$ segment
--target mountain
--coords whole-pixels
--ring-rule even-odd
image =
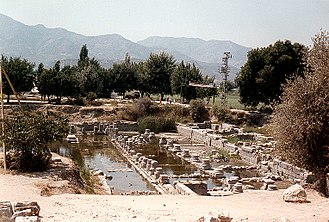
[[[218,71],[224,51],[231,51],[233,58],[229,60],[231,71],[230,79],[233,79],[240,68],[246,62],[247,52],[251,49],[229,41],[223,41],[215,40],[207,41],[195,38],[150,37],[136,43],[129,40],[117,34],[111,34],[95,36],[86,36],[72,32],[62,28],[47,28],[41,24],[30,26],[14,20],[6,15],[0,14],[0,53],[7,56],[22,57],[37,64],[41,62],[48,66],[52,66],[58,59],[64,64],[76,64],[82,45],[87,44],[90,57],[95,57],[104,67],[110,67],[113,63],[118,62],[123,60],[126,53],[130,55],[134,61],[139,61],[147,59],[151,53],[157,53],[164,51],[174,56],[177,62],[184,61],[194,63],[199,67],[204,75],[220,77]]]
[[[220,63],[222,58],[225,51],[230,51],[233,56],[229,61],[230,65],[239,68],[246,62],[247,54],[250,48],[242,46],[230,41],[226,41],[214,40],[207,41],[197,38],[187,38],[183,37],[179,38],[167,37],[160,37],[154,36],[138,42],[137,43],[147,47],[159,48],[168,50],[177,51],[183,54],[187,55],[195,60],[207,63]]]

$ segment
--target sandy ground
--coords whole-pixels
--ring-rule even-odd
[[[236,194],[232,196],[220,197],[158,195],[146,196],[89,195],[75,194],[67,194],[55,195],[48,197],[40,195],[40,184],[46,183],[48,179],[26,177],[22,175],[0,174],[0,201],[21,201],[26,200],[37,201],[41,208],[42,221],[68,221],[72,222],[79,221],[159,221],[197,221],[200,217],[209,215],[210,212],[215,215],[222,214],[232,216],[234,221],[289,221],[304,221],[329,222],[329,199],[322,197],[313,190],[307,190],[309,203],[287,203],[282,200],[282,194],[283,190],[275,191],[247,191],[241,194]]]

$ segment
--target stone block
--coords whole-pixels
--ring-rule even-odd
[[[0,218],[11,218],[13,214],[13,211],[11,203],[8,201],[2,201],[4,202],[0,202]]]
[[[31,201],[24,201],[22,202],[17,202],[13,204],[13,209],[14,215],[19,216],[39,216],[40,208],[40,207],[37,202]]]
[[[306,202],[307,198],[307,195],[304,189],[301,185],[297,184],[296,184],[286,189],[283,193],[283,200],[287,202]]]
[[[15,222],[39,222],[41,221],[39,217],[37,216],[30,216],[22,217],[24,216],[20,216],[15,218]]]
[[[269,191],[273,191],[278,190],[277,186],[274,184],[269,184],[267,187],[268,192]]]

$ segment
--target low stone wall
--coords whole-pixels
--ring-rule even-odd
[[[257,165],[261,169],[268,172],[281,176],[292,179],[298,179],[306,181],[309,174],[306,170],[292,165],[283,161],[273,158],[268,154],[264,154],[258,150],[262,149],[259,146],[258,148],[251,146],[237,146],[233,144],[228,143],[226,139],[218,138],[219,136],[214,134],[210,134],[204,130],[192,129],[188,127],[184,126],[177,126],[178,133],[185,136],[192,138],[192,139],[205,144],[212,147],[221,148],[226,150],[229,152],[234,152],[238,151],[240,156],[244,161]],[[268,142],[272,137],[267,137],[255,135],[264,142]]]
[[[196,196],[198,195],[194,192],[192,190],[182,183],[178,181],[174,181],[174,186],[177,192],[182,195],[191,195]]]
[[[256,153],[256,149],[252,147],[244,146],[240,147],[238,147],[239,154],[242,159],[243,160],[250,163],[257,165],[259,163],[260,159],[259,155]],[[232,145],[236,147],[238,146]],[[231,143],[230,145],[232,146]],[[229,145],[228,143],[227,145]]]
[[[116,123],[108,122],[91,122],[75,123],[71,123],[71,126],[73,126],[73,134],[78,133],[83,133],[94,132],[96,127],[97,131],[98,130],[102,131],[103,134],[105,134],[105,130],[107,127],[114,126],[116,129],[117,127],[119,131],[138,131],[138,126],[136,122],[121,121],[119,122],[114,122]]]

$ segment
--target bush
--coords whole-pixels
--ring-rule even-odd
[[[226,119],[229,114],[230,111],[224,106],[220,106],[216,105],[212,107],[212,112],[215,117],[216,117],[217,121],[221,123],[224,122],[225,122]]]
[[[47,168],[49,164],[51,156],[48,144],[54,141],[61,140],[64,138],[69,128],[66,119],[49,111],[43,112],[30,110],[25,112],[19,111],[14,112],[5,119],[4,124],[6,134],[0,138],[5,144],[10,154],[6,160],[9,168],[21,171],[41,171]]]
[[[36,171],[43,171],[47,169],[50,166],[51,160],[52,155],[50,153],[46,152],[14,152],[16,153],[11,153],[7,156],[6,161],[8,166],[7,167],[8,169],[12,169],[20,171],[27,171],[31,172]]]
[[[160,117],[150,116],[146,117],[145,117],[138,120],[138,130],[140,133],[144,133],[145,131],[145,129],[149,129],[153,132],[157,133],[162,132],[170,132],[178,130],[176,128],[176,126],[175,121],[172,119]]]
[[[129,120],[135,121],[140,118],[142,117],[150,114],[151,110],[152,103],[150,99],[144,98],[140,98],[140,99],[136,101],[133,105],[125,110],[124,117]]]
[[[83,98],[81,96],[77,96],[79,97],[75,98],[74,103],[76,105],[84,106],[85,104]]]
[[[209,113],[204,104],[203,100],[198,99],[196,100],[191,100],[190,103],[190,107],[189,105],[190,110],[190,114],[194,122],[203,122],[209,120]]]
[[[93,106],[100,106],[104,104],[100,101],[97,101],[93,100],[95,101],[90,101],[89,100],[88,105]]]
[[[317,189],[323,193],[326,193],[326,176],[329,171],[329,86],[329,32],[322,32],[313,39],[314,46],[309,51],[308,64],[313,71],[309,73],[303,78],[297,78],[287,84],[284,88],[282,99],[282,103],[276,107],[273,116],[272,124],[274,137],[277,142],[276,147],[288,161],[296,165],[304,168],[314,173],[317,179],[318,184]]]
[[[89,92],[86,97],[86,100],[89,102],[93,101],[97,99],[97,96],[95,92]]]

